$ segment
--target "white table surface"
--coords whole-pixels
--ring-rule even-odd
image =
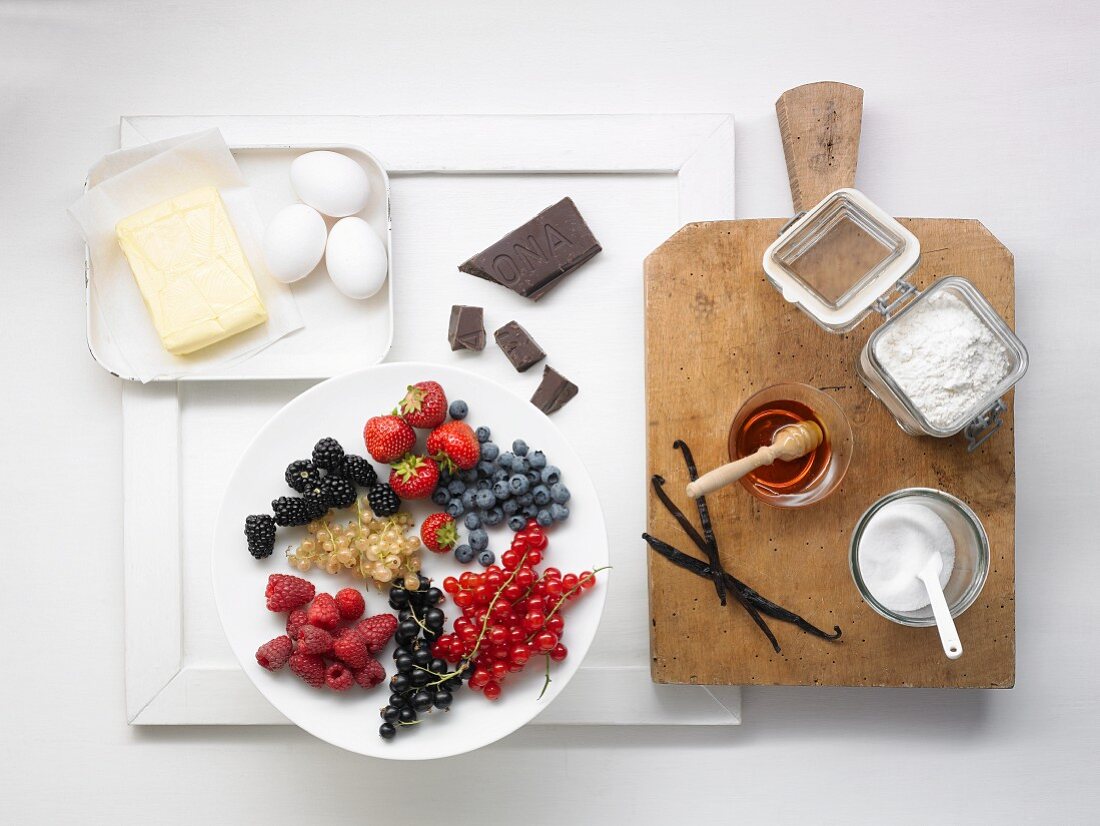
[[[0,2],[0,318],[5,336],[0,362],[6,381],[0,416],[6,525],[0,594],[9,628],[0,684],[0,821],[7,823],[279,823],[382,814],[408,824],[477,804],[478,822],[585,822],[615,813],[641,823],[708,814],[724,822],[752,818],[803,822],[925,821],[1087,822],[1100,808],[1096,587],[1100,580],[1096,495],[1100,487],[1100,441],[1085,438],[1068,458],[1055,457],[1045,447],[1100,403],[1096,380],[1100,259],[1092,215],[1099,186],[1100,14],[1093,3],[743,3],[558,3],[350,2],[8,2]],[[117,145],[118,116],[141,113],[520,113],[733,111],[738,114],[738,217],[787,215],[791,209],[772,102],[784,88],[819,79],[845,80],[867,89],[859,183],[893,214],[980,218],[1017,256],[1017,330],[1032,351],[1032,369],[1018,391],[1017,688],[1004,692],[747,689],[744,727],[730,729],[530,728],[473,755],[413,768],[356,758],[286,727],[132,730],[123,722],[119,382],[94,365],[84,348],[80,242],[65,213],[90,162]],[[553,788],[548,796],[504,790],[495,804],[466,785],[482,778],[498,790]],[[397,807],[394,792],[402,787],[418,805]],[[288,780],[297,772],[319,778],[317,788]]]

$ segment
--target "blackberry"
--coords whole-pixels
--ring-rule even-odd
[[[342,460],[338,469],[335,473],[361,487],[369,488],[377,484],[378,480],[377,474],[372,464],[361,456],[353,455],[345,455]]]
[[[378,516],[384,517],[391,516],[397,512],[401,505],[401,501],[390,485],[386,483],[374,485],[368,493],[368,501],[373,512]]]
[[[310,460],[297,460],[288,465],[284,476],[287,486],[300,493],[305,493],[311,484],[320,482],[320,474],[315,465]]]
[[[250,515],[246,517],[244,532],[247,539],[248,550],[255,559],[262,559],[270,556],[274,549],[276,525],[271,515],[263,514],[261,515]]]
[[[323,479],[321,486],[321,495],[324,501],[329,507],[338,508],[347,508],[356,502],[357,492],[353,483],[344,478],[330,474]]]
[[[281,497],[271,502],[274,515],[274,522],[281,527],[306,525],[315,518],[314,511],[314,506],[303,497]]]
[[[338,470],[345,455],[344,449],[334,438],[326,437],[318,441],[312,451],[312,459],[315,466],[330,471]]]

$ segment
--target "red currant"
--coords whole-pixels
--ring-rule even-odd
[[[520,585],[513,583],[504,589],[502,593],[503,598],[509,602],[514,602],[522,596],[524,590]]]
[[[478,667],[475,670],[470,680],[470,686],[480,688],[485,686],[490,681],[491,677],[490,672],[482,668]]]
[[[595,573],[588,571],[584,571],[579,575],[581,587],[586,589],[592,587],[596,584]]]
[[[470,607],[473,603],[473,593],[470,591],[459,591],[453,595],[453,600],[456,606],[463,608]]]
[[[506,571],[511,571],[515,569],[518,564],[519,558],[518,554],[513,550],[509,550],[502,553],[501,561],[503,566]]]
[[[579,582],[577,575],[571,573],[563,576],[562,581],[563,586],[567,591],[575,588]]]
[[[529,547],[535,550],[541,550],[547,547],[548,541],[543,529],[536,524],[535,526],[529,526],[526,531],[527,537],[527,543]]]
[[[490,700],[495,700],[499,698],[502,690],[500,684],[494,681],[487,681],[483,687],[483,692],[486,698]]]
[[[531,611],[525,615],[523,622],[524,627],[529,631],[536,631],[544,626],[544,615],[537,611]]]
[[[452,576],[448,576],[443,581],[442,587],[445,592],[449,594],[455,594],[459,589],[459,580]]]
[[[550,579],[545,582],[545,590],[546,594],[552,597],[560,597],[563,592],[563,585],[560,579]]]
[[[542,554],[537,550],[531,550],[527,552],[526,559],[526,564],[533,566],[540,564],[542,560]]]
[[[559,614],[555,614],[546,620],[545,627],[549,631],[560,636],[564,628],[564,618]]]
[[[567,648],[563,644],[559,643],[550,650],[549,657],[553,660],[559,662],[565,660],[568,654]]]
[[[510,654],[510,658],[513,662],[521,665],[526,663],[530,657],[530,650],[528,646],[524,644],[519,644],[512,647]]]
[[[561,579],[561,574],[560,570],[554,567],[549,567],[543,570],[543,577],[547,579]]]
[[[502,661],[498,661],[493,664],[490,669],[490,673],[495,680],[502,680],[508,672],[508,665]]]

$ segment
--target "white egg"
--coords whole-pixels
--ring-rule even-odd
[[[338,290],[351,298],[364,299],[376,294],[382,286],[387,276],[387,254],[384,244],[366,221],[356,217],[346,217],[337,222],[330,231],[325,254],[326,267],[331,278]]]
[[[300,200],[325,215],[333,217],[344,217],[359,212],[366,206],[370,192],[370,182],[362,166],[347,156],[333,151],[319,150],[301,155],[292,162],[290,173],[291,183]]]
[[[327,227],[323,218],[316,210],[303,204],[293,204],[282,209],[272,218],[265,231],[263,242],[263,254],[269,270],[276,279],[284,283],[291,283],[308,275],[317,265],[323,256],[326,245]]]

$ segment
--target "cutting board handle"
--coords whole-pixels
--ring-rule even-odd
[[[819,82],[800,86],[784,92],[775,102],[795,213],[807,210],[829,193],[841,188],[854,187],[860,137],[863,99],[863,89],[838,82]]]

